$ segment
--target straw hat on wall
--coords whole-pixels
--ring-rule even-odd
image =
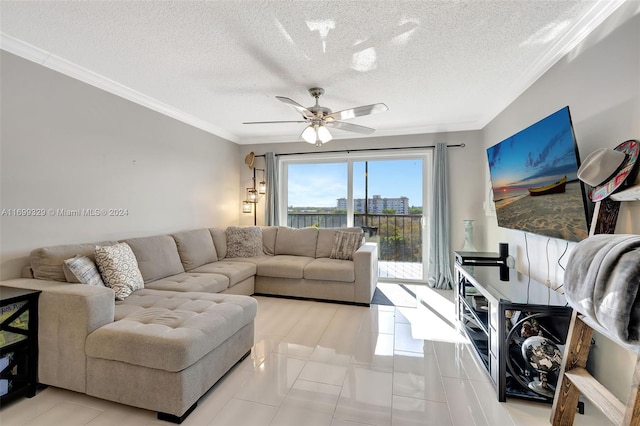
[[[245,155],[245,164],[251,169],[253,169],[255,166],[255,154],[252,150],[246,157]]]

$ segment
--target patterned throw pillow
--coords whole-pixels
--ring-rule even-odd
[[[336,231],[334,239],[334,242],[330,256],[331,259],[352,260],[354,252],[362,245],[363,239],[363,235],[360,233],[352,232]]]
[[[251,257],[263,255],[262,231],[260,227],[245,227],[229,226],[225,232],[226,236],[227,250],[226,258],[240,257]]]
[[[129,245],[125,243],[120,243],[112,246],[96,246],[95,251],[96,262],[106,285],[115,291],[116,299],[123,300],[133,292],[133,291],[144,288],[144,281],[134,254]]]
[[[86,256],[78,255],[73,258],[65,260],[62,265],[64,274],[68,282],[73,283],[79,283],[93,285],[103,286],[105,285],[95,264],[91,259]]]

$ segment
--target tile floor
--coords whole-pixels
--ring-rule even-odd
[[[396,284],[380,284],[383,290],[396,306],[373,305],[369,308],[346,305],[263,297],[258,297],[259,310],[255,325],[256,343],[250,356],[237,366],[201,399],[196,410],[185,420],[184,425],[325,425],[341,426],[378,425],[548,425],[550,405],[511,399],[506,403],[499,403],[485,373],[477,364],[465,339],[455,330],[452,291],[436,291],[420,286],[406,286],[417,295],[417,300]],[[22,399],[0,409],[1,426],[20,425],[68,426],[73,425],[146,425],[169,424],[156,419],[156,413],[108,402],[69,391],[48,387],[31,399]],[[597,411],[587,405],[587,415],[576,415],[576,424],[599,426],[609,424]]]

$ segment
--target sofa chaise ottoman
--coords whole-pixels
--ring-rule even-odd
[[[2,283],[8,286],[42,291],[39,300],[38,340],[39,348],[38,382],[157,412],[160,419],[181,423],[195,407],[199,398],[227,372],[249,354],[254,341],[254,321],[257,311],[257,300],[246,296],[196,292],[181,292],[147,289],[138,290],[122,301],[114,301],[114,292],[111,288],[29,279],[16,279]]]
[[[159,412],[160,419],[180,422],[194,409],[199,398],[209,389],[231,368],[250,353],[254,338],[254,320],[257,310],[257,302],[252,298],[244,296],[200,293],[194,292],[178,292],[143,289],[136,292],[115,305],[115,321],[101,327],[88,335],[86,340],[87,370],[86,393],[93,396]]]

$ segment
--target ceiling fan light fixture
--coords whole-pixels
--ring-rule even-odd
[[[331,133],[327,127],[367,135],[371,134],[376,130],[371,128],[359,125],[346,123],[342,120],[347,120],[362,116],[380,112],[387,111],[388,107],[382,103],[361,106],[347,109],[332,113],[331,109],[319,105],[319,97],[324,94],[324,89],[317,87],[313,87],[309,89],[310,95],[315,98],[315,105],[307,108],[289,98],[281,96],[275,96],[278,100],[288,105],[302,115],[303,121],[277,121],[255,122],[245,122],[244,124],[290,123],[297,122],[305,122],[309,124],[300,135],[300,139],[317,147],[321,147],[325,143],[331,141],[333,138]],[[250,162],[246,164],[251,168]]]
[[[317,139],[317,135],[315,129],[313,125],[309,125],[302,133],[301,136],[304,141],[311,144],[315,144]]]
[[[317,137],[323,144],[332,140],[332,136],[328,129],[324,126],[318,126],[316,130],[317,134]]]
[[[313,144],[319,147],[324,143],[328,142],[332,140],[332,136],[328,129],[324,126],[320,124],[311,124],[301,133],[301,138],[308,143]]]

